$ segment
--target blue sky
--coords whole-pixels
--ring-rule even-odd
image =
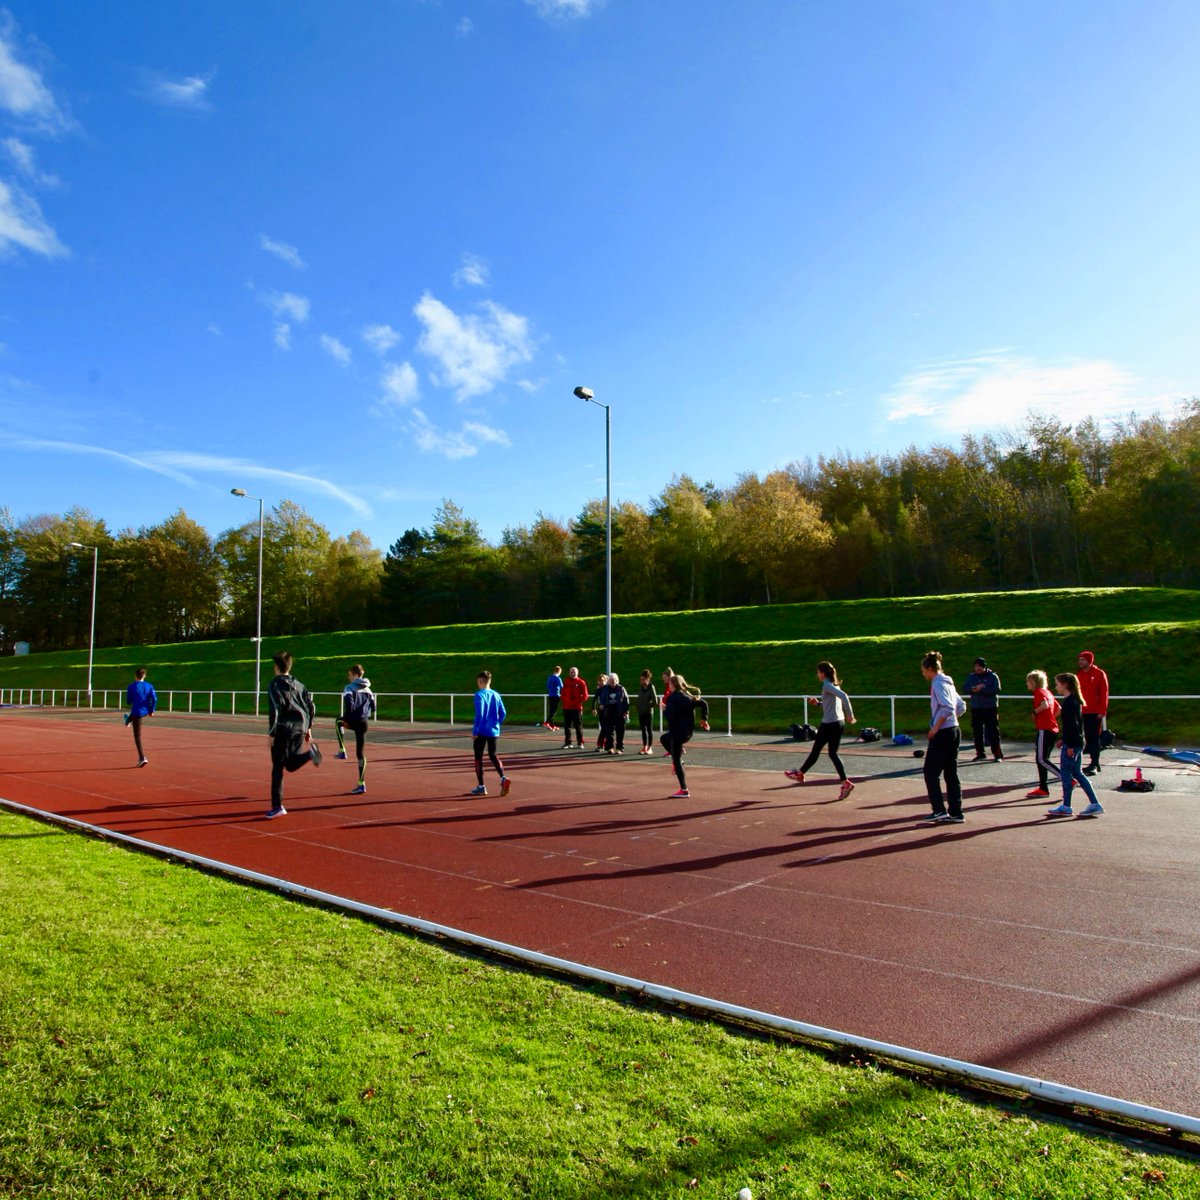
[[[228,488],[301,502],[336,535],[361,527],[383,548],[451,496],[493,536],[539,512],[568,519],[603,489],[603,414],[570,395],[582,383],[613,405],[615,497],[645,502],[677,471],[722,484],[816,454],[885,452],[1010,426],[1031,408],[1075,419],[1168,410],[1200,389],[1194,286],[1200,267],[1195,63],[1200,55],[1200,7],[1188,2],[799,3],[782,0],[409,0],[38,3],[10,1],[0,14],[0,501],[19,517],[84,504],[117,528],[155,522],[181,506],[215,532],[250,516]]]

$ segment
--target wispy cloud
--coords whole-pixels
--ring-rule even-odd
[[[456,287],[472,286],[485,287],[490,283],[490,273],[486,264],[478,257],[469,253],[463,253],[461,266],[453,273],[452,280]]]
[[[400,334],[388,324],[373,324],[365,327],[361,332],[362,340],[381,357],[386,355],[392,348],[402,340]]]
[[[475,456],[483,444],[510,446],[510,439],[504,431],[478,422],[466,422],[456,431],[441,430],[419,409],[413,409],[410,428],[415,442],[422,452],[439,454],[451,461]]]
[[[294,268],[303,270],[307,268],[307,264],[302,258],[297,248],[292,245],[274,240],[264,234],[259,235],[259,245],[262,250],[273,255]]]
[[[1041,362],[999,349],[960,359],[933,362],[906,375],[882,401],[887,419],[892,422],[923,420],[946,432],[959,433],[1020,423],[1030,411],[1051,414],[1071,424],[1091,415],[1098,420],[1118,418],[1134,413],[1170,411],[1178,395],[1150,385],[1108,360],[1080,360]]]
[[[474,23],[470,17],[463,16],[456,25],[456,34],[461,38],[469,37],[474,30]]]
[[[68,251],[43,215],[40,207],[34,199],[20,189],[0,181],[0,253],[19,247],[48,258],[67,256]]]
[[[601,6],[604,0],[526,0],[527,4],[531,7],[542,17],[548,19],[570,19],[587,17]]]
[[[310,314],[311,304],[310,300],[306,297],[290,292],[278,293],[270,292],[263,294],[263,301],[274,314],[281,318],[285,317],[300,323],[306,322]]]
[[[195,112],[207,112],[212,110],[213,106],[209,97],[209,89],[216,72],[215,68],[203,75],[196,75],[175,79],[163,76],[152,76],[146,80],[143,90],[144,97],[162,106]]]
[[[323,478],[303,473],[262,466],[245,459],[189,452],[169,451],[156,451],[141,455],[143,462],[184,471],[221,474],[234,481],[241,479],[261,479],[332,497],[361,515],[373,516],[371,506],[358,496]]]
[[[321,334],[318,340],[323,349],[336,361],[343,366],[349,366],[352,356],[350,349],[336,337],[326,334]]]
[[[286,351],[290,351],[292,347],[291,338],[291,326],[285,322],[277,322],[274,327],[273,334],[273,342],[277,348]]]
[[[55,133],[69,128],[72,123],[57,101],[38,70],[25,61],[18,46],[18,29],[11,15],[5,10],[0,10],[0,108],[30,127],[46,132]]]
[[[491,301],[482,303],[480,314],[459,315],[426,292],[413,310],[423,329],[417,349],[435,360],[440,369],[434,376],[437,384],[454,390],[459,401],[488,392],[505,379],[510,368],[533,359],[533,346],[527,319]]]
[[[33,148],[16,137],[6,137],[0,144],[17,169],[18,173],[34,185],[53,188],[59,186],[61,182],[58,177],[41,171],[36,162]]]
[[[386,408],[408,407],[420,397],[420,388],[417,373],[409,362],[389,367],[383,374],[380,381],[383,388],[382,404]]]
[[[14,448],[32,450],[43,450],[62,453],[87,455],[112,459],[133,467],[155,473],[187,485],[193,484],[194,480],[167,465],[160,465],[135,456],[112,450],[106,447],[60,440],[33,438],[13,435],[6,432],[0,432],[0,441]]]

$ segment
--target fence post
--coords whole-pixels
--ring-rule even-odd
[[[450,693],[449,699],[450,707],[450,716],[449,723],[451,727],[454,725],[454,694]]]
[[[732,737],[732,696],[727,696],[727,737]]]
[[[209,715],[213,715],[214,698],[214,694],[211,690],[209,694],[210,698],[210,702]]]
[[[890,709],[891,731],[891,735],[894,741],[896,734],[896,713],[895,706],[896,696],[889,697]]]
[[[231,716],[236,716],[236,691],[231,691]]]

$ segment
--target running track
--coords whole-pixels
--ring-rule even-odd
[[[802,789],[786,784],[778,770],[791,755],[757,753],[761,768],[702,766],[706,751],[697,743],[689,766],[690,802],[667,799],[675,784],[665,760],[561,751],[557,735],[523,730],[501,740],[514,786],[510,797],[466,798],[473,781],[465,734],[375,743],[370,752],[368,795],[350,796],[356,768],[333,759],[328,738],[325,765],[287,777],[288,817],[266,822],[267,739],[202,720],[157,718],[146,727],[149,768],[134,769],[131,739],[116,717],[43,716],[14,709],[0,714],[0,797],[514,944],[796,1019],[1190,1114],[1200,1111],[1200,797],[1183,773],[1148,760],[1159,789],[1145,796],[1111,794],[1123,770],[1107,766],[1101,820],[1049,822],[1045,802],[1023,799],[1030,780],[1010,763],[993,775],[965,772],[967,825],[919,827],[927,802],[910,758],[890,749],[849,763],[879,768],[839,805],[833,777],[816,775]]]

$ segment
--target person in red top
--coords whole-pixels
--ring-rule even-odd
[[[562,695],[563,724],[565,739],[563,748],[570,748],[572,744],[571,737],[572,727],[575,731],[578,749],[583,747],[582,723],[582,712],[589,695],[585,680],[580,677],[577,667],[570,667],[568,673],[568,678],[563,682]]]
[[[1100,772],[1101,733],[1107,714],[1109,694],[1109,681],[1106,673],[1095,665],[1095,654],[1086,650],[1079,653],[1077,676],[1082,704],[1085,747],[1090,763],[1084,769],[1084,774],[1091,776]]]
[[[1060,778],[1060,771],[1051,761],[1050,756],[1056,742],[1059,730],[1057,717],[1060,705],[1048,688],[1048,678],[1045,672],[1036,669],[1027,675],[1027,688],[1032,694],[1035,735],[1035,754],[1038,772],[1038,786],[1028,793],[1026,798],[1037,799],[1049,796],[1048,783],[1049,773],[1053,772],[1056,778]]]

